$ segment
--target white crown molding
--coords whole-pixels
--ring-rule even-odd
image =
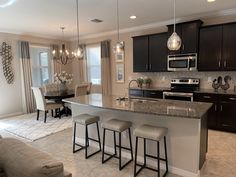
[[[201,19],[207,19],[217,17],[228,16],[232,15],[236,15],[236,8],[232,8],[234,9],[229,9],[215,12],[205,13],[188,16],[179,18],[176,19],[177,24],[178,23],[192,20]],[[129,28],[120,29],[120,33],[126,33],[138,31],[142,30],[155,29],[153,28],[163,27],[170,24],[173,24],[173,20],[166,20],[168,21],[164,21],[155,23],[146,24],[146,25],[137,26]],[[80,36],[80,39],[86,39],[97,38],[107,36],[111,36],[116,34],[117,32],[117,30],[112,30],[114,31],[109,31],[100,33],[85,35]],[[76,37],[72,37],[74,38],[70,38],[70,40],[71,42],[76,41]]]

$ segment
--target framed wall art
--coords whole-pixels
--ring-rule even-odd
[[[124,83],[124,76],[125,78],[124,73],[124,64],[122,63],[118,64],[116,64],[116,82],[120,83]]]

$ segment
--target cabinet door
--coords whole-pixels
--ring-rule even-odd
[[[153,35],[149,36],[149,71],[154,72],[162,72],[167,71],[167,33],[159,33],[161,34]]]
[[[136,72],[147,72],[148,70],[148,56],[149,58],[148,49],[148,36],[142,36],[140,37],[134,37],[133,40],[133,71]]]
[[[220,112],[219,125],[221,130],[227,131],[236,132],[236,98],[235,96],[227,96],[221,95],[220,104]]]
[[[214,26],[212,27],[207,27],[200,29],[200,40],[199,51],[198,70],[201,71],[217,71],[221,69],[222,64],[221,60],[222,52],[221,46],[222,48],[222,26]]]
[[[235,48],[236,34],[236,24],[228,24],[223,26],[223,55],[222,59],[223,65],[223,70],[231,71],[235,71],[236,69],[236,52]]]
[[[208,113],[208,128],[213,129],[218,129],[218,95],[214,94],[202,93],[194,93],[194,101],[205,102],[213,103],[213,105],[210,109]]]
[[[163,91],[151,90],[144,90],[144,97],[151,98],[157,98],[162,99],[163,97]]]
[[[176,26],[176,32],[182,39],[182,31],[181,26],[182,25],[178,24]],[[171,26],[168,26],[168,36],[167,41],[171,35],[172,35],[174,30],[174,26],[173,25],[169,25]],[[168,54],[171,55],[180,54],[181,52],[181,47],[180,49],[176,51],[172,51],[168,49]]]
[[[143,97],[143,90],[137,89],[129,89],[129,94],[130,96]]]
[[[199,31],[200,23],[194,22],[192,23],[186,23],[182,24],[182,42],[181,51],[183,54],[190,53],[198,53],[198,49],[199,35]]]

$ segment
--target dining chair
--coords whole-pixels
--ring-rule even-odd
[[[88,93],[88,84],[78,84],[80,85],[76,85],[75,88],[75,97],[82,96],[83,95],[87,95]]]
[[[91,93],[92,83],[93,82],[84,82],[81,84],[87,84],[87,94],[90,94]]]
[[[45,92],[49,92],[58,91],[59,90],[58,85],[57,83],[52,83],[48,84],[45,84],[43,87],[43,88]]]
[[[64,106],[62,105],[64,104],[51,102],[47,103],[45,98],[44,97],[43,93],[42,88],[38,87],[32,87],[32,88],[35,98],[37,109],[37,120],[39,120],[39,115],[40,111],[44,111],[45,112],[44,123],[46,123],[47,115],[48,111],[50,110],[54,110],[54,109],[58,111],[59,117],[60,119],[61,117],[60,112],[60,108]]]

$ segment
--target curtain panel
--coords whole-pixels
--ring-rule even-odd
[[[32,86],[32,75],[31,66],[30,55],[29,42],[25,41],[19,41],[20,53],[20,58],[21,62],[23,79],[23,83],[24,95],[26,112],[29,113],[35,112],[36,107],[34,98],[33,93],[31,88]]]
[[[102,94],[107,95],[111,95],[112,91],[111,86],[111,69],[110,47],[110,41],[102,41],[101,44],[101,84]]]

